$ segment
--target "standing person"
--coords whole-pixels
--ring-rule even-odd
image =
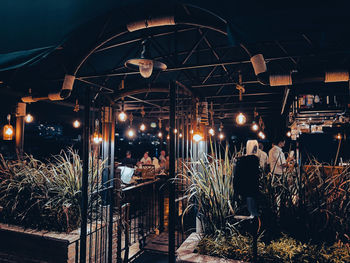
[[[126,153],[126,157],[122,160],[122,165],[124,165],[128,167],[132,167],[131,168],[135,166],[136,164],[136,160],[133,158],[132,157],[131,151],[128,150]]]
[[[159,159],[160,162],[164,161],[165,163],[166,159],[166,154],[165,150],[162,150],[160,154]]]
[[[260,166],[263,170],[264,171],[266,170],[268,161],[268,157],[267,153],[263,151],[264,147],[262,143],[260,141],[259,143],[259,148],[257,154],[257,155],[259,159]]]
[[[152,161],[150,157],[149,158],[149,153],[150,152],[146,151],[143,156],[143,157],[140,161],[141,165],[145,164],[147,165],[151,165],[152,163]]]
[[[259,215],[256,200],[258,199],[259,191],[259,177],[260,173],[259,164],[259,158],[257,157],[258,145],[257,140],[248,140],[246,148],[246,155],[241,157],[237,159],[234,178],[234,186],[235,192],[241,196],[246,199],[248,210],[250,212],[250,216],[253,218]]]
[[[270,168],[271,173],[280,177],[282,177],[284,170],[285,167],[287,167],[287,163],[282,149],[285,145],[285,141],[283,138],[279,138],[275,140],[274,145],[270,151],[269,152],[269,157],[268,157]]]

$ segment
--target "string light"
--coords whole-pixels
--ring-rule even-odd
[[[140,130],[143,131],[147,130],[146,129],[146,125],[142,123],[140,126]]]
[[[193,139],[195,142],[199,142],[199,141],[203,140],[203,136],[199,133],[197,132],[193,135]]]
[[[192,135],[194,132],[194,130],[192,128],[190,132]]]
[[[123,122],[126,121],[127,117],[126,113],[123,111],[119,113],[118,118],[119,120]]]
[[[168,141],[170,139],[170,135],[167,135],[166,139],[167,138]]]
[[[159,132],[158,135],[159,138],[162,138],[163,135],[162,132]]]
[[[225,136],[223,135],[225,134],[221,133],[219,135],[219,139],[222,140],[223,140]]]
[[[73,127],[75,128],[79,128],[81,125],[80,121],[79,120],[75,120],[73,123]]]
[[[135,136],[135,133],[133,129],[129,129],[127,132],[128,137],[131,138]]]
[[[251,125],[253,126],[250,128],[254,131],[258,131],[259,127],[255,122]]]
[[[176,135],[178,131],[175,127],[174,132]]]
[[[246,123],[246,116],[242,113],[241,112],[237,115],[236,119],[236,123],[239,125],[242,125]]]
[[[258,134],[258,135],[261,139],[265,139],[267,137],[265,135],[261,130]]]
[[[337,141],[338,140],[341,140],[342,138],[342,136],[339,132],[336,136]]]
[[[213,128],[210,128],[208,132],[211,136],[214,136],[215,134],[215,132]]]
[[[28,113],[25,117],[25,122],[27,123],[31,123],[34,119],[32,115]]]
[[[180,133],[179,136],[181,139],[183,137],[182,133]]]
[[[288,131],[286,134],[287,137],[291,137],[291,131]]]

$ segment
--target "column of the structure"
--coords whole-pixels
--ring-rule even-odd
[[[16,150],[19,156],[21,157],[23,156],[24,138],[24,120],[26,113],[26,104],[24,103],[18,103],[16,109],[16,125],[15,136],[16,146]]]

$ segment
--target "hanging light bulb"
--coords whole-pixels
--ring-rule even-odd
[[[215,132],[213,128],[210,128],[208,132],[211,136],[214,136],[215,134]]]
[[[258,131],[259,130],[259,126],[254,122],[252,125],[251,129],[254,131]]]
[[[223,135],[225,134],[221,133],[219,135],[219,139],[222,140],[223,140],[225,136]]]
[[[194,130],[192,128],[190,132],[192,135],[194,132]]]
[[[152,75],[153,69],[153,61],[151,60],[145,60],[141,62],[140,61],[139,67],[139,71],[142,77],[144,78],[148,78]]]
[[[163,135],[162,132],[159,132],[158,135],[159,138],[162,138]]]
[[[289,131],[286,133],[287,137],[291,137],[291,131]]]
[[[261,130],[258,134],[258,135],[261,139],[265,139],[267,137],[265,135]]]
[[[127,134],[129,138],[133,138],[135,135],[135,134],[134,130],[130,128],[127,132]]]
[[[180,133],[179,136],[181,139],[183,137],[182,133]]]
[[[246,122],[246,116],[242,113],[241,112],[237,115],[236,119],[236,123],[239,125],[244,125]]]
[[[148,43],[147,39],[142,42],[142,50],[140,58],[130,59],[125,62],[125,67],[135,70],[139,71],[142,77],[147,78],[148,78],[152,75],[153,69],[160,71],[166,70],[167,66],[167,65],[159,61],[153,60],[151,58],[149,51]]]
[[[73,127],[75,128],[79,128],[81,125],[80,121],[79,120],[75,120],[73,123]]]
[[[25,116],[25,121],[26,123],[30,123],[34,120],[33,116],[29,113]]]
[[[336,136],[337,141],[338,140],[341,140],[342,138],[342,136],[339,132]]]
[[[175,127],[174,132],[176,135],[178,131]]]
[[[140,126],[140,130],[143,131],[147,130],[146,129],[146,125],[142,123]]]
[[[14,129],[12,125],[10,124],[11,116],[9,113],[7,116],[8,124],[4,126],[3,131],[3,140],[12,140],[13,138],[14,133]]]
[[[118,118],[119,120],[123,122],[126,121],[127,117],[126,113],[123,111],[119,113]]]
[[[170,139],[170,135],[167,135],[166,139],[167,138],[168,141]]]

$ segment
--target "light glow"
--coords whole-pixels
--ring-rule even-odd
[[[215,134],[215,132],[213,128],[210,128],[208,132],[211,136],[214,136]]]
[[[140,130],[143,131],[147,130],[146,129],[146,125],[142,123],[140,126]]]
[[[338,140],[341,140],[342,138],[342,136],[339,132],[336,136],[337,141]]]
[[[244,125],[246,122],[246,116],[242,113],[241,112],[237,115],[236,119],[236,123],[239,125]]]
[[[127,116],[124,111],[123,111],[119,113],[118,118],[119,120],[123,122],[126,121],[127,117]]]
[[[133,129],[129,129],[127,132],[128,137],[131,138],[135,136],[135,133]]]
[[[98,144],[102,142],[102,135],[97,132],[94,132],[93,137],[93,142],[96,144]]]
[[[179,136],[181,139],[183,137],[182,133],[180,133]]]
[[[259,127],[256,123],[253,123],[252,127],[251,127],[253,131],[258,131]]]
[[[158,135],[159,138],[162,138],[163,135],[162,132],[159,132]]]
[[[222,140],[223,140],[225,136],[223,135],[225,134],[221,133],[219,135],[219,139]]]
[[[264,133],[260,131],[258,134],[258,135],[261,139],[265,139],[266,137]]]
[[[28,113],[25,117],[25,122],[27,123],[31,123],[33,120],[34,119],[32,115]]]
[[[79,120],[75,120],[73,123],[73,127],[75,128],[79,128],[81,125],[80,121]]]
[[[291,131],[289,131],[286,133],[287,137],[291,137]]]

